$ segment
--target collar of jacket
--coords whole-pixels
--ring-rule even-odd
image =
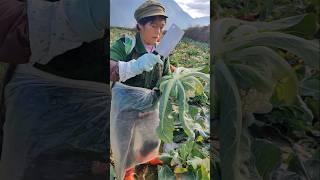
[[[144,54],[148,52],[147,51],[145,48],[143,43],[139,32],[137,32],[135,36],[136,40],[136,44],[135,48],[136,52],[140,54]],[[155,48],[157,45],[158,44],[155,44]]]

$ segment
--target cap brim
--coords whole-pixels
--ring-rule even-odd
[[[163,14],[157,13],[151,13],[149,14],[144,16],[139,19],[141,19],[146,17],[155,16],[162,16],[166,18],[167,18],[169,17]]]

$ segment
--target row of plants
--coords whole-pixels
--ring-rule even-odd
[[[161,179],[209,179],[210,167],[210,145],[209,138],[210,134],[209,119],[209,109],[200,104],[205,103],[208,108],[209,104],[209,83],[210,79],[209,74],[203,73],[200,68],[195,69],[179,67],[173,74],[163,77],[160,83],[160,90],[162,94],[160,101],[160,123],[157,129],[158,136],[164,143],[161,158],[165,165],[159,167],[158,178]]]
[[[219,141],[219,146],[213,145],[213,149],[218,149],[219,155],[212,162],[214,179],[232,180],[251,179],[317,179],[320,166],[319,151],[319,106],[320,98],[319,89],[320,85],[319,72],[320,61],[319,40],[314,38],[319,29],[318,19],[315,14],[304,14],[267,22],[263,21],[250,22],[234,18],[218,18],[213,25],[213,47],[212,76],[216,81],[210,85],[214,92],[211,98],[211,123]]]

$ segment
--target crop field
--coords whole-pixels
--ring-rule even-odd
[[[235,1],[224,0],[220,1],[211,1],[214,8],[211,15],[214,20],[210,33],[215,37],[212,49],[214,53],[211,62],[215,83],[213,88],[216,93],[213,98],[216,103],[212,106],[211,123],[214,132],[218,132],[212,147],[219,150],[218,158],[213,159],[213,180],[243,180],[254,179],[273,180],[306,179],[311,180],[319,178],[320,158],[320,146],[319,142],[320,128],[319,110],[320,100],[319,92],[320,84],[319,15],[320,5],[318,1],[309,0],[295,1],[290,0],[266,1]]]

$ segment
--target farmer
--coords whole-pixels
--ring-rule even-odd
[[[24,15],[15,22],[4,22],[16,24],[23,20],[27,31],[18,31],[26,34],[30,45],[31,55],[28,59],[28,64],[18,64],[5,87],[4,97],[5,105],[5,120],[3,128],[3,136],[2,151],[0,163],[0,180],[79,180],[106,179],[106,165],[108,157],[106,139],[110,135],[105,132],[108,125],[110,102],[110,91],[107,84],[109,78],[107,73],[109,64],[106,46],[109,43],[105,34],[107,23],[107,0],[44,1],[32,0],[23,1],[23,6],[18,13],[10,12],[14,14],[22,14],[27,12],[28,16]],[[0,10],[17,10],[14,3],[1,3]],[[16,53],[12,46],[7,52]],[[15,41],[11,43],[25,43],[25,41]],[[1,16],[0,20],[9,16]],[[9,37],[13,37],[17,34],[13,33]]]
[[[170,64],[168,59],[166,59],[162,62],[159,55],[155,55],[152,53],[162,35],[166,22],[167,17],[165,14],[165,7],[156,1],[148,0],[138,7],[135,12],[134,16],[137,22],[136,28],[137,30],[135,37],[123,36],[114,43],[110,50],[110,81],[119,81],[126,85],[151,89],[155,88],[159,80],[162,76],[170,73]],[[133,179],[134,171],[134,167],[126,171],[125,179],[129,180]],[[157,157],[148,163],[153,164],[162,163]]]
[[[136,9],[134,16],[137,22],[136,28],[138,32],[136,34],[133,38],[125,36],[116,41],[111,48],[110,55],[111,60],[110,65],[111,81],[119,81],[131,86],[141,87],[151,89],[155,87],[157,82],[162,75],[170,73],[169,69],[170,65],[168,58],[162,63],[159,56],[155,55],[152,53],[163,32],[166,23],[167,15],[166,17],[164,7],[156,1],[148,0]],[[146,82],[146,79],[151,79],[150,81]]]

